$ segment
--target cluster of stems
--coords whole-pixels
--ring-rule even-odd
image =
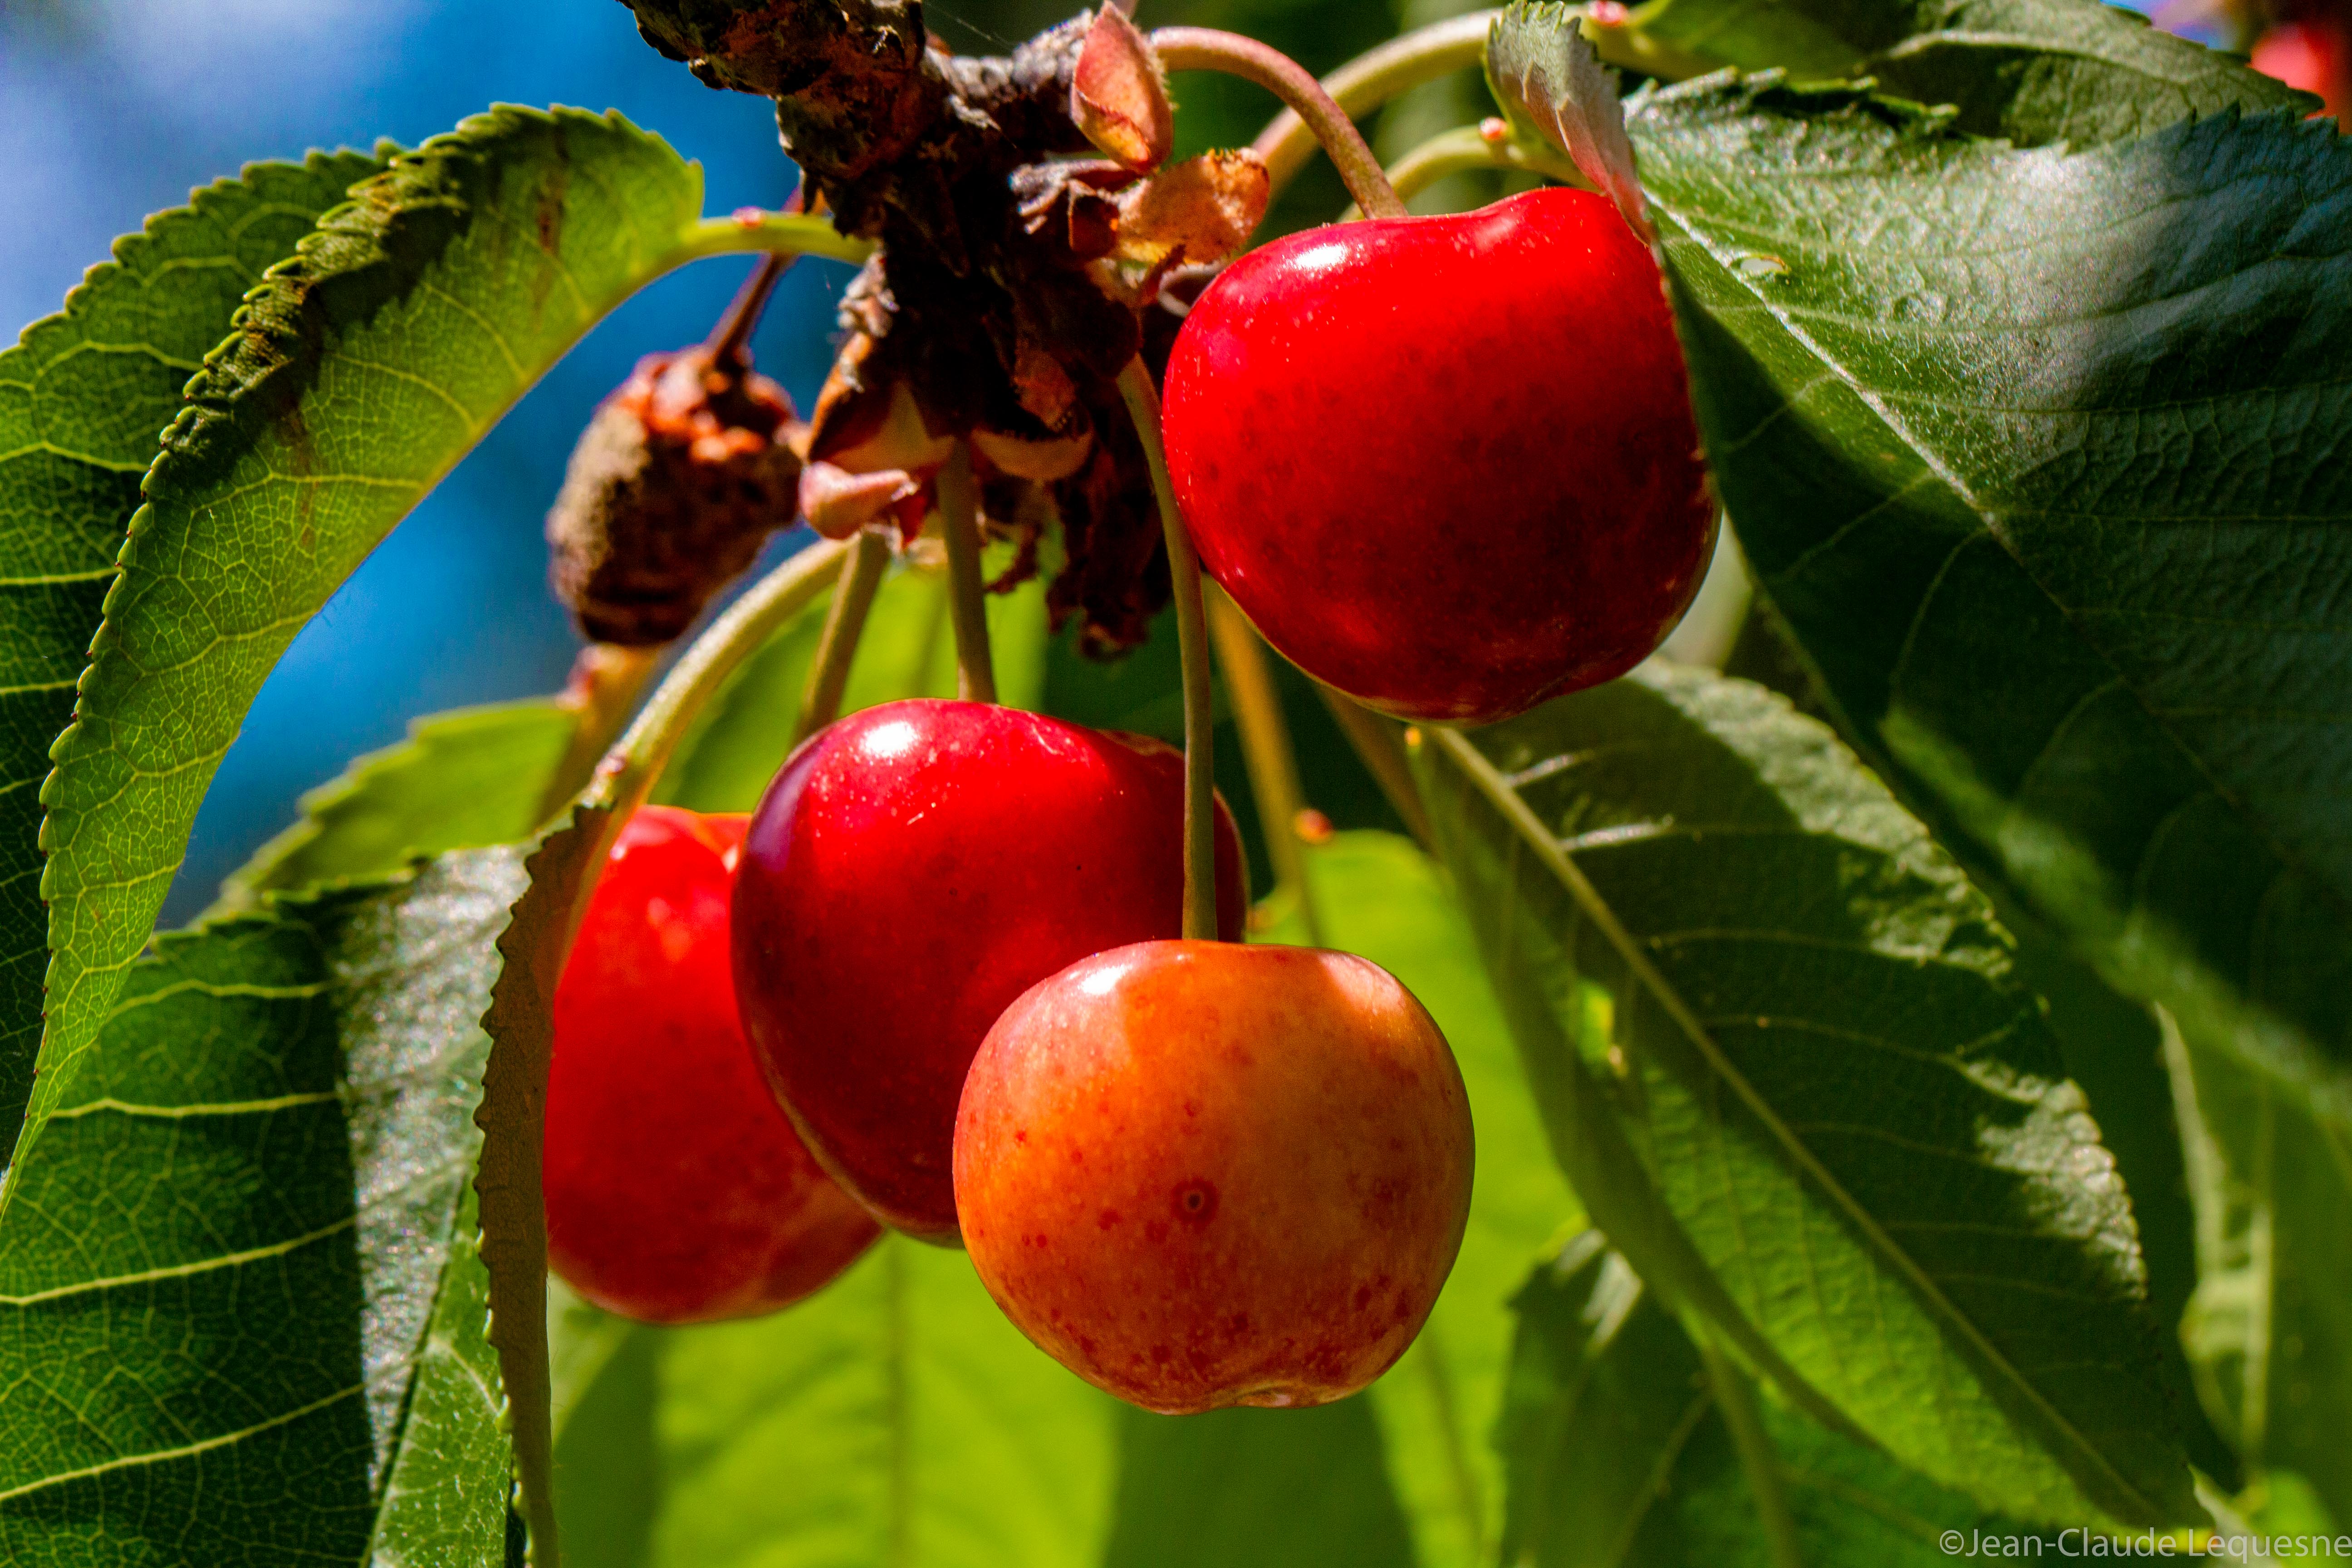
[[[549,816],[566,801],[581,808],[573,820],[595,824],[568,920],[575,931],[605,857],[633,809],[644,801],[697,714],[741,663],[830,586],[834,595],[795,721],[796,744],[837,717],[860,637],[893,550],[887,533],[875,526],[845,542],[821,542],[802,551],[746,591],[683,655],[609,752],[603,750],[653,671],[651,657],[583,658],[566,700],[581,712],[580,732],[551,790]],[[1299,849],[1300,789],[1278,694],[1255,631],[1223,595],[1210,599],[1169,479],[1155,384],[1139,358],[1128,364],[1117,382],[1146,451],[1171,569],[1181,660],[1185,745],[1183,936],[1213,941],[1217,933],[1213,833],[1212,638],[1221,655],[1271,857],[1313,942],[1323,937]],[[1544,155],[1473,130],[1451,132],[1407,155],[1391,181],[1350,119],[1411,88],[1479,63],[1494,11],[1444,21],[1395,40],[1342,68],[1325,84],[1273,47],[1238,35],[1192,26],[1160,29],[1150,39],[1168,70],[1219,70],[1260,83],[1287,105],[1255,142],[1278,192],[1318,146],[1331,157],[1360,213],[1378,218],[1405,216],[1403,195],[1463,167],[1516,167],[1567,179]],[[774,284],[797,254],[862,262],[871,248],[801,213],[746,213],[697,226],[676,259],[754,251],[764,258],[710,343],[724,357],[739,356]],[[982,570],[978,489],[968,444],[959,440],[934,482],[946,549],[961,697],[995,701]],[[1334,691],[1318,689],[1341,730],[1416,837],[1430,845],[1430,826],[1395,724]],[[526,1463],[522,1501],[543,1568],[552,1568],[555,1528],[545,1478]],[[1662,75],[1688,74],[1636,36],[1603,40],[1602,58]],[[1734,1372],[1709,1363],[1719,1386]]]

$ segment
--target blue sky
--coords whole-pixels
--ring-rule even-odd
[[[411,145],[495,101],[617,108],[705,165],[710,211],[780,202],[793,184],[764,101],[707,89],[639,42],[626,7],[606,0],[64,0],[47,8],[0,1],[0,332],[49,313],[118,235],[242,163],[390,136]],[[558,688],[578,643],[544,586],[543,517],[581,423],[640,354],[699,339],[749,267],[737,258],[676,274],[633,301],[565,360],[384,544],[301,636],[268,682],[211,790],[164,921],[176,924],[205,905],[220,878],[292,817],[299,792],[332,776],[351,755],[396,741],[410,716]],[[783,381],[805,410],[828,361],[833,302],[847,269],[805,262],[786,283],[757,343],[761,367]]]

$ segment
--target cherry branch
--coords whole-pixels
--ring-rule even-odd
[[[1160,399],[1149,371],[1139,357],[1129,361],[1117,381],[1145,450],[1162,525],[1178,625],[1184,715],[1184,825],[1185,863],[1182,937],[1213,942],[1218,937],[1213,752],[1213,698],[1201,570],[1174,496],[1162,440]]]

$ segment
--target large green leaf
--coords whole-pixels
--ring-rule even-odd
[[[2252,1467],[2297,1471],[2339,1521],[2352,1521],[2352,1452],[2343,1439],[2352,1403],[2352,1247],[2346,1243],[2346,1215],[2352,1212],[2352,1134],[2316,1121],[2231,1054],[2168,1035],[2199,1217],[2202,1279],[2183,1330],[2207,1406]]]
[[[1928,1568],[1958,1556],[2062,1555],[2063,1540],[1997,1516],[1786,1409],[1765,1405],[1759,1414],[1764,1451],[1742,1463],[1714,1378],[1683,1329],[1617,1256],[1589,1233],[1535,1272],[1513,1302],[1518,1317],[1507,1412],[1496,1435],[1511,1470],[1510,1514],[1503,1561],[1533,1568],[1766,1568],[1775,1563],[1758,1502],[1755,1466],[1766,1463],[1791,1524],[1800,1560],[1811,1568]],[[1948,1544],[1948,1531],[1961,1532],[1960,1551]]]
[[[580,1306],[559,1318],[556,1361],[562,1368],[585,1336],[613,1336],[586,1347],[596,1372],[572,1397],[558,1448],[558,1504],[571,1562],[621,1568],[894,1563],[919,1568],[1091,1565],[1104,1540],[1114,1482],[1116,1404],[1064,1371],[1024,1341],[990,1300],[963,1255],[888,1236],[835,1285],[781,1314],[745,1322],[678,1330],[624,1326]],[[593,1482],[631,1476],[625,1498]]]
[[[1713,469],[1759,579],[1798,637],[1845,728],[1975,866],[1998,875],[2121,990],[2171,1008],[2190,1034],[2236,1049],[2326,1121],[2352,1126],[2352,735],[2342,700],[2352,676],[2352,141],[2287,113],[2218,117],[2126,144],[2016,152],[1847,90],[1697,84],[1654,97],[1632,122],[1664,248]]]
[[[1824,728],[1744,681],[1655,667],[1469,737],[1442,732],[1421,748],[1431,805],[1562,1158],[1592,1215],[1640,1268],[1810,1405],[1866,1434],[1908,1466],[2019,1518],[2059,1521],[2180,1520],[2194,1510],[2158,1377],[2141,1264],[2127,1198],[1984,899]]]
[[[1634,24],[1645,37],[1705,63],[1756,70],[1780,68],[1803,79],[1872,77],[1891,90],[1924,102],[1955,106],[1962,130],[2030,145],[2063,141],[2079,145],[2138,136],[2221,110],[2316,106],[2308,97],[2228,56],[2151,27],[2143,16],[2088,0],[1653,0],[1635,14]]]
[[[1487,1436],[1500,1414],[1510,1334],[1509,1299],[1536,1257],[1581,1218],[1579,1205],[1560,1176],[1473,935],[1438,868],[1409,840],[1391,834],[1356,830],[1307,852],[1327,944],[1369,957],[1396,975],[1430,1011],[1452,1047],[1469,1093],[1477,1146],[1471,1214],[1462,1249],[1428,1323],[1402,1361],[1371,1389],[1399,1496],[1424,1568],[1491,1563],[1502,1517],[1503,1477]],[[1304,941],[1296,917],[1260,933],[1265,941]]]
[[[50,748],[73,714],[74,693],[158,436],[182,405],[182,388],[225,334],[239,300],[354,183],[382,169],[381,160],[350,153],[312,155],[303,165],[258,164],[194,194],[190,205],[155,216],[68,296],[64,312],[27,327],[19,344],[0,353],[0,1147],[13,1147],[38,1047],[47,917],[39,898],[39,785],[50,769]]]
[[[236,313],[234,335],[208,357],[146,480],[76,707],[43,793],[50,925],[49,1013],[18,1159],[66,1089],[128,964],[147,940],[206,784],[277,656],[362,558],[556,357],[639,285],[698,255],[788,243],[838,256],[856,251],[817,219],[780,217],[762,226],[699,222],[700,176],[664,144],[613,115],[500,109],[404,155],[326,216]]]
[[[411,722],[405,741],[355,759],[336,779],[303,795],[301,819],[265,845],[223,886],[221,910],[248,908],[264,894],[396,871],[416,856],[518,842],[530,835],[548,785],[578,726],[579,711],[551,698],[435,713]]]
[[[23,1163],[16,1205],[0,1241],[0,1556],[14,1564],[215,1564],[247,1562],[497,1564],[505,1561],[508,1469],[497,1370],[482,1340],[486,1282],[473,1254],[471,1107],[487,1042],[478,1026],[497,967],[491,943],[522,880],[512,852],[454,856],[407,879],[336,892],[161,940],[154,956],[137,962],[44,1142]]]

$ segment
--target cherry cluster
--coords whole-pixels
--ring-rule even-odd
[[[543,1168],[551,1261],[587,1299],[645,1321],[687,1323],[779,1310],[836,1278],[886,1227],[967,1251],[990,1293],[1027,1336],[1087,1381],[1155,1411],[1326,1402],[1366,1385],[1411,1343],[1450,1271],[1468,1215],[1474,1136],[1463,1081],[1436,1024],[1396,979],[1358,956],[1243,942],[1245,867],[1231,817],[1208,794],[1202,755],[983,701],[911,700],[831,721],[793,750],[749,819],[645,807],[620,837],[558,989]],[[1462,216],[1384,218],[1296,235],[1242,256],[1190,303],[1166,358],[1164,425],[1142,359],[1120,376],[1141,448],[1165,454],[1175,592],[1185,612],[1190,552],[1271,643],[1316,679],[1369,707],[1417,722],[1489,722],[1618,675],[1652,651],[1687,605],[1706,563],[1716,523],[1655,259],[1615,205],[1591,192],[1548,188]],[[1146,39],[1107,6],[1087,36],[1114,35],[1149,88],[1158,80]],[[1187,631],[1188,687],[1205,674],[1196,629]],[[923,518],[893,490],[902,534]]]

